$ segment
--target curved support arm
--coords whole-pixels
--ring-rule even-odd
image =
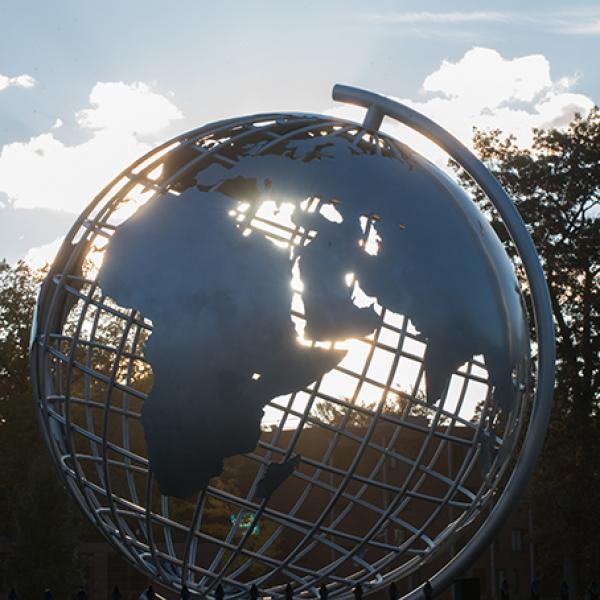
[[[487,519],[474,536],[430,581],[435,596],[452,584],[455,579],[463,574],[490,544],[503,524],[515,508],[528,482],[543,444],[550,417],[554,386],[555,341],[552,311],[546,280],[533,242],[515,206],[499,183],[482,162],[457,139],[430,119],[416,111],[389,98],[361,89],[338,84],[334,86],[332,95],[335,100],[368,108],[363,128],[374,131],[378,129],[384,116],[388,116],[412,128],[437,144],[475,180],[488,197],[500,214],[520,255],[530,285],[538,346],[537,386],[533,408],[523,446],[516,465],[500,497],[492,509]],[[423,585],[405,595],[403,600],[421,600],[424,596]]]

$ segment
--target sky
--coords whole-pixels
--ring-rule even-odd
[[[503,2],[345,0],[282,2],[209,1],[65,0],[54,2],[0,0],[0,257],[12,262],[25,257],[33,264],[49,259],[78,214],[107,182],[141,154],[174,135],[215,120],[251,113],[292,110],[331,114],[362,121],[364,110],[337,105],[330,97],[334,83],[346,83],[394,97],[433,118],[469,145],[473,127],[498,128],[515,135],[523,147],[531,143],[531,127],[564,127],[576,112],[584,113],[600,101],[600,2],[557,1]],[[442,157],[403,130],[387,122],[386,129],[440,163]]]

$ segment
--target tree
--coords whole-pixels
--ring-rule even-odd
[[[81,565],[78,554],[79,532],[79,515],[73,503],[62,486],[46,453],[37,452],[33,457],[27,470],[26,479],[18,493],[19,502],[13,512],[12,537],[12,547],[8,562],[8,575],[16,584],[20,597],[27,598],[40,598],[45,588],[50,588],[55,598],[69,598],[81,583]]]
[[[0,514],[7,515],[12,514],[16,499],[12,482],[22,481],[24,468],[29,464],[31,453],[39,450],[41,440],[33,415],[29,374],[28,350],[31,319],[35,302],[36,281],[32,272],[22,263],[12,268],[5,262],[0,262],[0,481],[12,483],[0,487]],[[0,535],[6,536],[12,519],[1,519],[0,524]]]
[[[513,137],[504,137],[500,131],[474,133],[474,148],[513,199],[526,224],[540,254],[546,275],[555,319],[557,336],[556,389],[550,428],[531,488],[535,538],[541,560],[548,572],[565,567],[573,592],[600,571],[600,411],[600,126],[600,114],[597,107],[585,117],[577,116],[566,130],[535,130],[532,148],[518,148]],[[494,214],[485,197],[466,173],[454,164],[462,184],[472,192],[502,239],[508,241],[507,233]]]
[[[44,587],[50,587],[56,597],[68,597],[80,582],[79,562],[76,552],[79,528],[79,515],[75,513],[73,503],[61,485],[47,455],[34,411],[29,374],[29,339],[36,294],[41,277],[21,262],[12,267],[5,262],[0,262],[0,479],[3,483],[0,487],[0,535],[8,540],[7,578],[10,584],[15,584],[21,597],[30,598],[41,597]]]

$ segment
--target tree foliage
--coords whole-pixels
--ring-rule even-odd
[[[476,131],[474,135],[475,150],[513,199],[538,249],[546,275],[555,319],[557,337],[556,388],[551,424],[532,487],[531,498],[533,508],[535,537],[546,572],[570,562],[580,585],[600,571],[600,445],[600,112],[596,108],[586,116],[577,116],[566,130],[535,130],[533,148],[518,148],[513,137],[504,137],[500,131],[485,132]],[[503,240],[507,241],[508,236],[483,195],[466,173],[455,166],[462,184],[473,193]]]
[[[0,477],[3,482],[21,481],[24,465],[28,464],[31,453],[40,447],[40,437],[34,421],[29,380],[28,349],[31,319],[35,302],[36,281],[34,275],[23,263],[11,268],[6,262],[0,262]],[[12,486],[2,486],[0,494],[0,514],[10,515],[15,501]],[[10,519],[0,519],[1,535],[7,535],[6,529],[11,523]]]
[[[0,488],[0,535],[7,540],[9,552],[5,576],[9,584],[16,586],[22,598],[40,598],[45,587],[50,587],[56,597],[69,597],[80,581],[79,563],[76,551],[78,540],[79,518],[66,492],[61,486],[47,455],[34,412],[29,374],[29,338],[37,290],[42,275],[32,272],[23,262],[11,267],[6,262],[0,262],[0,480],[4,483]]]

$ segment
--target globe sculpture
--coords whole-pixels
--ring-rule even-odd
[[[548,419],[553,381],[553,332],[544,280],[535,250],[511,202],[485,168],[451,136],[423,116],[380,95],[337,85],[333,97],[368,108],[363,124],[320,115],[279,113],[244,117],[214,123],[172,139],[135,162],[99,193],[70,230],[40,292],[32,339],[32,368],[36,403],[48,446],[66,486],[98,529],[131,564],[170,588],[213,598],[219,585],[231,597],[246,595],[253,584],[263,596],[282,597],[289,583],[295,596],[316,597],[323,584],[331,596],[347,597],[359,582],[365,593],[404,579],[426,564],[436,565],[431,581],[434,594],[448,586],[489,542],[518,499],[541,446]],[[399,141],[378,130],[386,114],[434,139],[477,181],[512,239],[508,252],[476,203],[446,174]],[[531,328],[535,328],[535,365],[531,358]],[[535,322],[528,323],[526,293]]]

